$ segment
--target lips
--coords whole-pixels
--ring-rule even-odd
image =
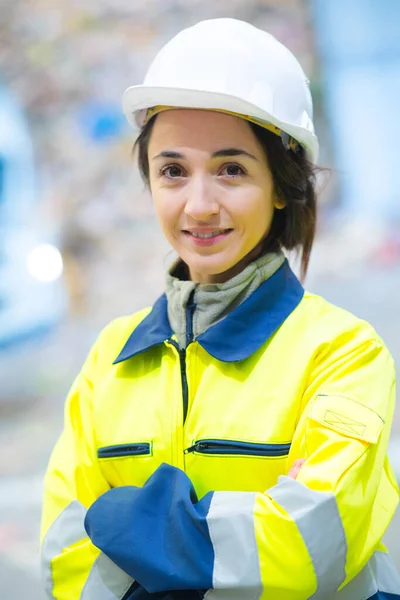
[[[220,230],[215,230],[211,232],[203,232],[193,231],[187,232],[191,235],[196,238],[203,239],[210,239],[226,233],[231,230],[229,229],[218,229]]]
[[[199,239],[210,239],[227,233],[231,231],[231,228],[221,228],[219,229],[214,229],[202,230],[198,229],[188,230],[183,230],[185,234],[187,234]]]
[[[191,241],[191,243],[198,247],[207,247],[217,245],[227,238],[233,230],[232,228],[218,229],[212,229],[203,229],[183,230],[184,235]]]

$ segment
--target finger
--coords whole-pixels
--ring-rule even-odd
[[[294,479],[297,479],[298,475],[299,475],[300,471],[306,460],[307,459],[301,458],[303,459],[296,459],[291,468],[289,471],[288,476]]]

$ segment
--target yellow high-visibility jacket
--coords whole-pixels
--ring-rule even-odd
[[[51,457],[46,477],[42,533],[42,557],[47,597],[58,600],[125,600],[165,590],[203,590],[208,600],[293,600],[320,599],[333,600],[400,599],[400,579],[381,540],[398,504],[398,489],[386,455],[395,398],[394,361],[371,325],[305,291],[286,263],[230,314],[180,350],[168,321],[166,296],[162,296],[151,309],[113,321],[99,336],[72,388],[66,404],[65,427]],[[306,460],[296,480],[287,475],[292,463],[301,457]],[[189,338],[193,308],[188,311]]]

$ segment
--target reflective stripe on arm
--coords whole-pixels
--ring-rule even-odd
[[[50,527],[47,532],[43,540],[41,552],[41,563],[42,577],[45,591],[49,599],[53,600],[55,598],[53,594],[53,581],[51,564],[54,558],[61,553],[65,548],[82,540],[87,537],[84,527],[84,520],[86,513],[86,509],[79,501],[72,501],[60,514]]]
[[[334,494],[314,491],[288,477],[280,477],[277,485],[267,491],[267,495],[280,505],[293,520],[300,532],[309,553],[317,579],[317,591],[310,597],[314,600],[326,599],[326,594],[338,589],[345,579],[346,553],[347,549],[345,536]],[[216,492],[213,497],[207,519],[215,555],[213,579],[213,589],[231,589],[236,587],[247,588],[251,593],[251,598],[260,598],[262,590],[262,586],[257,543],[254,528],[254,515],[256,494]],[[206,595],[209,600],[215,595],[211,591]],[[215,597],[222,600],[225,597],[218,593]]]
[[[41,555],[42,576],[47,597],[51,600],[59,600],[55,594],[52,569],[52,561],[67,548],[86,539],[87,535],[84,526],[84,521],[87,510],[79,501],[72,501],[60,514],[48,530],[43,541]],[[101,552],[93,565],[81,594],[79,600],[121,600],[132,584],[134,580],[118,567],[107,557]]]
[[[329,597],[329,600],[400,600],[400,576],[395,567],[388,553],[380,551],[376,551],[367,564],[357,576],[339,591]]]
[[[95,562],[93,566],[82,593],[80,600],[121,600],[134,582],[133,578],[128,575],[110,560],[106,555],[101,552]]]
[[[326,598],[326,594],[339,588],[347,576],[345,571],[347,546],[345,534],[335,496],[331,493],[315,491],[289,477],[281,476],[277,485],[267,491],[268,495],[282,507],[294,521],[301,534],[311,558],[317,579],[317,590],[311,600],[317,600]]]
[[[400,575],[393,563],[388,553],[376,551],[367,566],[369,566],[372,572],[377,585],[377,591],[380,590],[386,593],[397,594],[400,599]]]
[[[244,600],[248,597],[255,600],[260,598],[263,589],[258,554],[258,550],[254,527],[254,513],[256,494],[248,492],[219,492],[213,494],[206,520],[209,528],[209,533],[215,556],[212,583],[215,590],[227,590],[226,597],[220,593],[216,596],[221,600],[228,600],[233,597],[233,589],[240,589],[240,598]],[[207,595],[209,599],[214,597],[213,592],[209,591]],[[248,590],[249,596],[243,594],[244,589]]]

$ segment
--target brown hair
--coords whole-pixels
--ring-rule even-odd
[[[271,226],[263,247],[263,252],[278,250],[281,246],[288,250],[295,250],[299,253],[301,260],[301,277],[304,281],[308,268],[316,227],[316,175],[318,171],[317,167],[308,161],[304,150],[301,146],[296,150],[287,150],[284,146],[280,137],[256,124],[249,123],[267,158],[273,179],[275,194],[286,207],[275,211]],[[149,186],[149,173],[148,146],[157,114],[144,126],[137,139],[134,146],[134,151],[138,150],[138,165],[140,173],[145,183]]]

